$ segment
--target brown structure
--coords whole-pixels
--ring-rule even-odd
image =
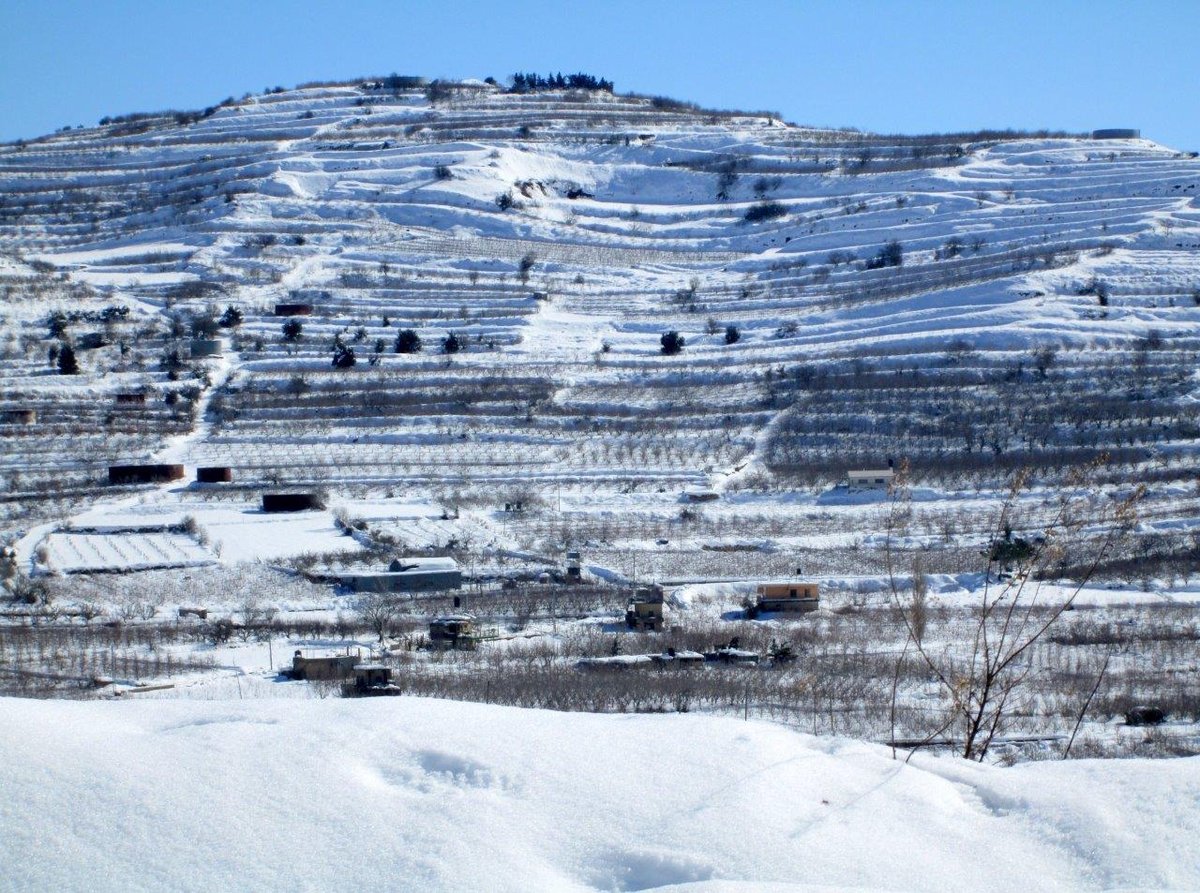
[[[232,482],[233,478],[232,469],[229,467],[217,466],[219,467],[198,467],[196,471],[196,481],[199,483],[225,483]]]
[[[117,465],[109,466],[109,484],[115,484],[159,483],[179,480],[184,477],[184,466],[177,464],[148,464],[144,465]]]
[[[358,655],[341,655],[305,658],[300,650],[295,650],[290,677],[298,680],[317,681],[350,679],[355,673],[355,668],[360,662]]]
[[[566,554],[566,578],[569,583],[578,583],[582,582],[581,556],[579,551],[568,551]]]
[[[660,631],[665,627],[664,608],[664,594],[661,586],[638,587],[627,607],[625,620],[627,628],[637,631]]]
[[[144,407],[146,404],[146,395],[142,392],[126,392],[124,393],[117,393],[115,397],[115,402],[118,407]]]
[[[316,494],[308,493],[275,493],[275,494],[262,494],[262,511],[269,513],[292,512],[321,509],[320,502]]]
[[[34,424],[37,420],[37,410],[29,408],[24,408],[20,409],[12,409],[4,410],[0,415],[0,422],[7,424]]]
[[[794,582],[760,584],[757,588],[757,600],[756,607],[759,612],[794,612],[799,613],[815,611],[819,605],[819,585],[811,582]]]
[[[274,315],[279,317],[286,316],[307,316],[312,315],[314,309],[312,304],[304,303],[276,303],[274,310]]]

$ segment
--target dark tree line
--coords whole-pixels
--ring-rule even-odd
[[[564,76],[561,72],[544,76],[533,73],[516,72],[512,78],[512,93],[524,93],[542,90],[575,89],[613,91],[613,82],[581,72]]]

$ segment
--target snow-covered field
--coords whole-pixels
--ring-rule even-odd
[[[906,765],[881,747],[832,738],[818,739],[769,724],[692,716],[593,716],[402,698],[359,701],[77,703],[0,699],[0,886],[13,890],[107,891],[264,890],[320,891],[360,885],[401,890],[586,891],[669,889],[703,891],[1195,890],[1200,887],[1200,759],[1048,762],[1003,768],[919,755]]]
[[[62,573],[70,573],[96,571],[132,571],[156,568],[199,566],[214,561],[214,556],[190,537],[183,534],[130,532],[125,533],[55,533],[48,536],[44,542],[47,552],[47,565]]]

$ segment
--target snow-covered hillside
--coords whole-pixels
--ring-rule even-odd
[[[149,457],[165,444],[155,439],[198,407],[210,423],[171,455],[190,464],[232,466],[239,486],[284,482],[451,491],[465,484],[589,493],[719,484],[766,470],[806,482],[833,481],[847,468],[908,456],[919,481],[991,481],[1019,464],[1082,463],[1107,450],[1131,473],[1156,460],[1174,481],[1190,475],[1200,233],[1200,162],[1145,140],[899,137],[799,128],[762,115],[708,114],[673,103],[584,91],[513,95],[470,81],[436,96],[358,84],[295,90],[224,103],[199,120],[146,117],[0,149],[0,247],[49,274],[9,260],[5,406],[38,409],[40,424],[11,430],[19,446],[6,461],[11,492],[88,496],[107,463]],[[223,363],[197,360],[199,384],[225,382],[212,403],[200,402],[186,369],[163,368],[195,315],[233,304],[245,314]],[[81,353],[82,378],[46,377],[45,316],[54,309],[119,307],[131,313],[117,322],[72,321],[64,336],[77,341],[99,329],[107,345]],[[115,391],[146,391],[155,421],[105,409]],[[283,340],[278,302],[312,304],[297,341]],[[330,369],[331,345],[339,333],[359,360],[354,370]],[[395,354],[396,332],[412,327],[425,344],[422,354]],[[659,336],[674,329],[686,339],[680,355],[663,356]],[[454,332],[463,350],[443,357],[440,343]],[[874,270],[890,240],[900,252]],[[78,428],[103,430],[102,443]]]
[[[274,647],[373,648],[416,693],[569,709],[739,710],[862,738],[938,733],[954,673],[933,693],[894,604],[927,583],[930,641],[958,660],[989,585],[1037,588],[1037,612],[1091,580],[1046,646],[1022,653],[1042,690],[1019,705],[1016,733],[1072,752],[1194,753],[1197,716],[1194,603],[1200,590],[1200,380],[1200,160],[1147,140],[1003,133],[899,137],[794,126],[767,114],[704,111],[676,101],[579,90],[518,93],[473,81],[392,90],[377,82],[313,86],[226,101],[200,114],[135,115],[0,148],[0,546],[9,591],[0,655],[11,689],[104,692],[177,678],[181,697],[239,679],[273,693]],[[455,557],[467,587],[406,602],[390,628],[372,629],[361,603],[335,582],[407,555]],[[646,666],[667,647],[715,655],[692,676],[579,677],[576,661],[627,655]],[[443,656],[420,649],[430,616],[469,608],[501,636],[476,652]],[[756,583],[802,578],[821,589],[821,611],[796,622],[753,616]],[[621,621],[631,582],[666,584],[670,618],[662,635],[627,634]],[[1124,711],[1151,700],[1178,721],[1146,739],[1125,734]],[[892,463],[902,474],[892,492],[851,488],[846,474]],[[261,497],[286,491],[314,498],[311,512],[269,514]],[[1000,537],[1035,565],[998,583]],[[761,668],[720,666],[720,651],[735,640],[762,658]],[[122,466],[163,465],[154,481],[132,483]],[[581,552],[581,586],[563,582],[567,552]]]
[[[886,749],[834,739],[817,739],[763,723],[689,716],[590,716],[402,698],[352,702],[330,701],[88,704],[0,699],[0,886],[16,890],[329,890],[359,884],[407,890],[572,891],[599,890],[1024,890],[1196,889],[1200,884],[1197,849],[1200,760],[1037,763],[1006,769],[935,758],[893,761]]]

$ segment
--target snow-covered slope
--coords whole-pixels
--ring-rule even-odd
[[[570,891],[599,890],[1005,890],[1196,889],[1200,884],[1197,849],[1200,760],[1030,763],[1008,769],[919,756],[907,765],[876,746],[809,737],[773,725],[691,716],[588,716],[403,698],[366,701],[151,702],[121,705],[0,699],[0,886],[16,890],[333,890],[353,885],[408,890]]]
[[[1200,344],[1200,161],[1149,141],[1020,136],[892,137],[791,126],[764,114],[707,113],[675,103],[582,90],[515,95],[471,81],[436,95],[364,84],[312,87],[227,102],[201,116],[135,118],[0,148],[0,243],[7,294],[4,408],[38,410],[38,424],[5,424],[17,447],[2,458],[10,527],[66,513],[101,496],[107,464],[150,460],[229,467],[248,500],[276,485],[323,487],[354,498],[397,491],[450,501],[503,502],[506,493],[597,505],[632,493],[676,495],[686,487],[774,490],[835,483],[847,469],[909,458],[914,481],[942,491],[1000,488],[1013,469],[1030,466],[1047,485],[1108,455],[1105,483],[1155,482],[1156,514],[1173,521],[1195,515],[1196,351]],[[188,360],[188,325],[231,304],[243,313],[221,360]],[[92,311],[69,323],[60,341],[103,343],[80,353],[83,376],[55,376],[47,362],[47,313],[56,308]],[[310,303],[299,339],[285,339],[275,304]],[[394,352],[397,331],[412,328],[426,345],[422,354]],[[335,337],[356,351],[355,369],[330,368]],[[116,411],[116,392],[146,392],[144,411]],[[660,337],[674,330],[686,340],[681,354],[663,355]],[[441,352],[451,333],[461,350]]]

